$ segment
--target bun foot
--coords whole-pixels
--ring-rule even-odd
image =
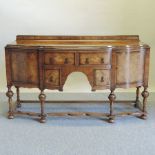
[[[147,116],[143,114],[143,115],[140,116],[140,118],[146,120],[147,118]]]
[[[39,122],[42,123],[46,123],[46,119],[40,119]]]
[[[113,118],[109,118],[108,121],[110,123],[114,123],[115,122]]]
[[[40,120],[38,121],[41,123],[46,123],[46,117],[45,116],[41,116]]]
[[[13,114],[9,114],[8,117],[8,119],[14,119],[14,118]]]

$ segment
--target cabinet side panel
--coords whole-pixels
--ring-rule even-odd
[[[6,75],[7,81],[7,85],[12,85],[11,74],[11,54],[7,48],[5,50],[5,56],[6,70]]]
[[[126,87],[129,87],[131,83],[137,85],[143,82],[144,66],[144,51],[135,51],[133,52],[122,52],[117,54],[117,72],[116,81],[117,85],[126,85]]]
[[[37,52],[18,51],[12,51],[11,55],[12,69],[12,78],[13,82],[24,83],[30,83],[37,84],[38,82],[38,62],[37,58],[38,60]]]

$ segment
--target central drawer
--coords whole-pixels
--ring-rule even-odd
[[[96,52],[92,53],[79,53],[79,64],[82,65],[103,65],[110,64],[110,53],[106,52]]]
[[[46,52],[44,58],[44,63],[47,65],[74,65],[75,63],[75,53],[71,52]]]

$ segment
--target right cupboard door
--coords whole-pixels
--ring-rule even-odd
[[[116,65],[117,63],[116,70],[116,86],[119,87],[124,87],[128,88],[132,86],[141,86],[143,82],[144,66],[144,56],[145,52],[143,51],[144,50],[140,51],[136,50],[138,51],[126,51],[118,52],[116,58]]]

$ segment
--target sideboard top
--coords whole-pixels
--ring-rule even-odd
[[[12,43],[7,45],[8,49],[10,47],[36,47],[40,46],[47,47],[70,47],[78,48],[83,47],[95,47],[99,48],[104,47],[137,47],[141,46],[142,47],[149,48],[149,46],[140,42],[139,37],[138,35],[124,35],[106,36],[46,36],[28,35],[17,35],[16,37],[16,41],[12,42]]]

